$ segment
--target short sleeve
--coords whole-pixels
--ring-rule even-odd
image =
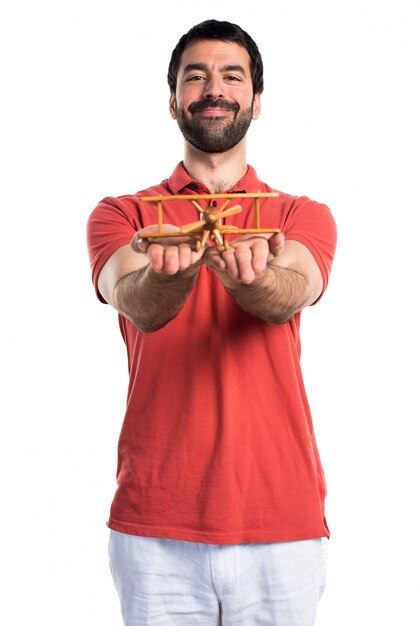
[[[330,210],[326,205],[313,201],[306,197],[293,198],[288,200],[292,202],[287,213],[283,228],[283,232],[287,240],[295,240],[305,245],[310,251],[314,257],[322,274],[323,282],[323,289],[320,298],[327,287],[332,266],[335,254],[337,239],[337,229],[335,221]]]
[[[105,302],[98,290],[98,278],[103,267],[112,254],[121,247],[130,243],[136,231],[142,227],[138,201],[136,196],[124,196],[119,198],[109,197],[103,199],[92,212],[87,222],[87,242],[93,281],[97,296],[101,302]]]

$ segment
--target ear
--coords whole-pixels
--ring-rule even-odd
[[[261,108],[261,94],[257,92],[254,96],[253,105],[253,113],[252,118],[253,120],[257,120],[260,114]]]
[[[174,95],[172,94],[170,95],[169,104],[169,109],[172,119],[176,119],[177,117],[177,108],[176,99]]]

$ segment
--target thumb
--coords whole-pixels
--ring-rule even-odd
[[[131,247],[135,252],[139,252],[146,253],[150,244],[149,240],[141,238],[140,231],[138,231],[135,235],[131,241]]]
[[[283,250],[285,241],[284,233],[280,232],[276,233],[270,237],[269,242],[269,249],[273,256],[279,256]]]

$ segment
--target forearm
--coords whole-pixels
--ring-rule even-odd
[[[116,307],[121,314],[132,322],[135,327],[145,333],[153,332],[161,328],[177,315],[186,301],[198,276],[200,266],[190,267],[173,275],[162,272],[155,272],[148,264],[147,266],[124,276],[117,282],[114,292],[114,299]]]
[[[218,273],[227,291],[244,311],[271,324],[282,324],[286,322],[309,302],[311,294],[310,287],[307,280],[303,274],[295,270],[286,268],[276,265],[267,265],[264,271],[259,274],[253,282],[246,284],[233,280],[224,273]]]

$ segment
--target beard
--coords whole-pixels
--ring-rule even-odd
[[[176,108],[178,126],[185,139],[194,147],[204,152],[211,153],[223,153],[235,147],[245,136],[252,120],[253,110],[253,105],[242,111],[238,104],[219,100],[209,100],[193,103],[188,107],[189,117],[183,109]],[[228,121],[225,117],[202,117],[194,118],[192,114],[211,108],[220,108],[233,111],[234,115],[232,121]]]

